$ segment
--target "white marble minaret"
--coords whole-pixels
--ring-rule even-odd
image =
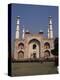
[[[21,17],[17,16],[16,23],[16,30],[15,41],[14,54],[14,59],[18,60],[16,59],[18,59],[17,50],[18,45],[16,44],[18,44],[20,35],[19,34],[19,29],[20,23],[19,25],[20,21],[19,23],[20,19],[20,18]]]
[[[20,17],[18,16],[17,15],[16,26],[16,34],[15,39],[19,39],[20,35],[19,34],[19,29],[20,23],[19,25],[20,21]]]
[[[49,16],[48,28],[48,38],[53,38],[53,31],[52,26],[53,28],[52,23],[52,18],[53,17]]]

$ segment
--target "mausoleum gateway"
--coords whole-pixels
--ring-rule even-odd
[[[41,30],[36,34],[32,34],[32,33],[28,31],[30,30],[26,30],[26,32],[23,26],[22,35],[22,39],[20,36],[20,18],[21,17],[17,16],[16,23],[16,32],[15,36],[14,49],[14,58],[15,60],[28,59],[35,59],[46,58],[50,58],[54,57],[51,52],[52,49],[54,49],[54,44],[53,31],[52,18],[50,15],[48,18],[49,22],[48,20],[48,30],[47,28],[48,34],[47,33],[48,37],[45,37],[43,31]]]

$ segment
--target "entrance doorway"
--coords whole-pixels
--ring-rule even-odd
[[[33,58],[36,59],[36,53],[33,53]]]

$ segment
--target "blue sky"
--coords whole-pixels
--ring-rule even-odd
[[[27,29],[32,33],[37,33],[41,30],[43,30],[45,36],[47,36],[48,26],[48,17],[51,16],[52,16],[53,25],[54,37],[57,37],[58,35],[58,7],[56,6],[50,6],[36,5],[30,5],[16,4],[12,4],[12,14],[11,12],[12,21],[11,19],[12,23],[11,25],[12,27],[12,39],[16,38],[15,37],[16,27],[16,17],[19,16],[20,16],[20,33],[21,35],[21,31],[24,24],[25,30]]]

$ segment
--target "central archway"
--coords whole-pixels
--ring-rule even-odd
[[[35,59],[40,57],[40,41],[36,39],[32,39],[30,40],[28,46],[29,44],[28,49],[28,58],[34,58]]]

